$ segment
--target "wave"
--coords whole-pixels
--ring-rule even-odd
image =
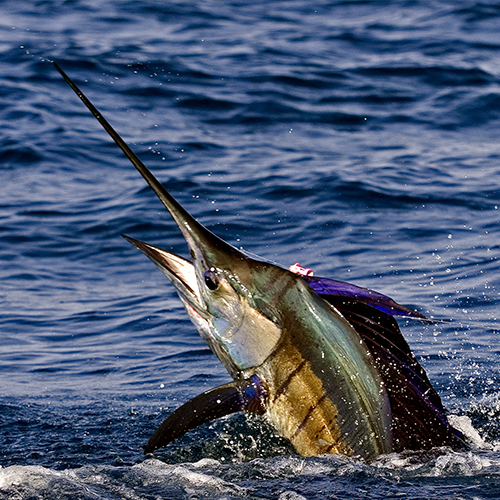
[[[500,473],[500,460],[496,452],[451,452],[443,449],[418,454],[393,454],[381,457],[372,464],[366,464],[345,457],[333,456],[304,459],[294,456],[255,460],[245,463],[227,464],[219,460],[206,458],[194,463],[168,464],[152,458],[132,466],[88,466],[61,471],[39,466],[12,466],[0,469],[0,497],[11,500],[17,498],[50,498],[56,500],[72,499],[85,500],[107,498],[111,499],[196,498],[230,499],[245,498],[256,499],[299,500],[333,496],[338,499],[387,497],[398,493],[402,481],[406,486],[406,494],[431,498],[442,494],[446,498],[462,496],[465,488],[468,495],[495,496],[498,488],[491,479]],[[465,487],[463,478],[469,478]]]

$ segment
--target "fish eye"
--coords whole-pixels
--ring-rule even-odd
[[[219,280],[215,272],[211,269],[206,271],[205,270],[204,277],[205,284],[209,290],[214,291],[219,287]]]

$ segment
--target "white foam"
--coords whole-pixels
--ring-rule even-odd
[[[150,479],[153,477],[157,480],[162,481],[169,481],[174,477],[177,484],[182,485],[187,492],[191,487],[207,489],[219,493],[239,495],[245,495],[247,490],[237,485],[219,478],[208,472],[203,473],[198,470],[194,471],[190,469],[212,468],[220,466],[220,462],[210,459],[204,459],[194,464],[173,465],[167,464],[155,459],[149,459],[142,463],[134,466],[133,469],[140,471]]]
[[[51,470],[41,466],[25,466],[15,465],[0,469],[0,490],[9,494],[9,497],[20,498],[43,497],[49,495],[53,499],[74,497],[84,500],[97,500],[101,496],[89,490],[77,477],[72,477],[68,472]]]
[[[493,464],[488,458],[479,456],[479,455],[472,452],[464,453],[457,453],[454,452],[438,457],[429,475],[434,477],[449,476],[472,476],[482,472],[486,469],[490,468]]]
[[[306,498],[293,491],[286,491],[282,493],[281,493],[278,500],[307,500]]]
[[[448,419],[451,425],[458,430],[464,435],[471,445],[477,449],[483,449],[492,450],[493,446],[483,440],[478,431],[473,427],[471,419],[469,417],[465,416],[450,415]]]
[[[40,466],[25,466],[15,465],[0,469],[0,489],[4,490],[21,485],[29,486],[30,484],[34,489],[45,488],[49,483],[51,478],[50,476],[54,474],[59,476],[58,472],[51,471]]]

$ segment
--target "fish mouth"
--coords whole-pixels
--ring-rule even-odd
[[[206,321],[210,318],[199,288],[195,267],[193,263],[183,258],[154,245],[141,241],[126,235],[122,235],[127,241],[140,250],[154,262],[157,266],[175,287],[180,297],[188,309],[189,314],[195,313]]]
[[[224,346],[213,334],[213,317],[201,292],[195,265],[190,261],[156,246],[127,236],[122,235],[127,241],[140,250],[158,267],[174,286],[181,300],[190,319],[194,324],[203,340],[221,361],[233,377],[239,373],[239,369]]]

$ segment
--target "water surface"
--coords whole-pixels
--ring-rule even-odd
[[[0,262],[0,498],[99,499],[216,498],[322,499],[383,498],[483,499],[500,497],[500,358],[498,320],[500,301],[499,225],[500,185],[500,9],[496,1],[463,1],[159,2],[152,0],[101,2],[94,0],[20,2],[9,0],[0,3]],[[451,414],[468,420],[481,437],[467,450],[383,456],[370,465],[346,457],[301,458],[258,417],[236,415],[202,426],[147,460],[141,449],[156,426],[177,406],[205,390],[229,381],[227,372],[200,339],[166,278],[140,253],[119,236],[124,233],[186,255],[184,240],[155,196],[49,64],[52,57],[61,64],[184,207],[226,241],[286,266],[298,261],[322,275],[373,288],[442,321],[431,325],[401,323],[403,332]]]

